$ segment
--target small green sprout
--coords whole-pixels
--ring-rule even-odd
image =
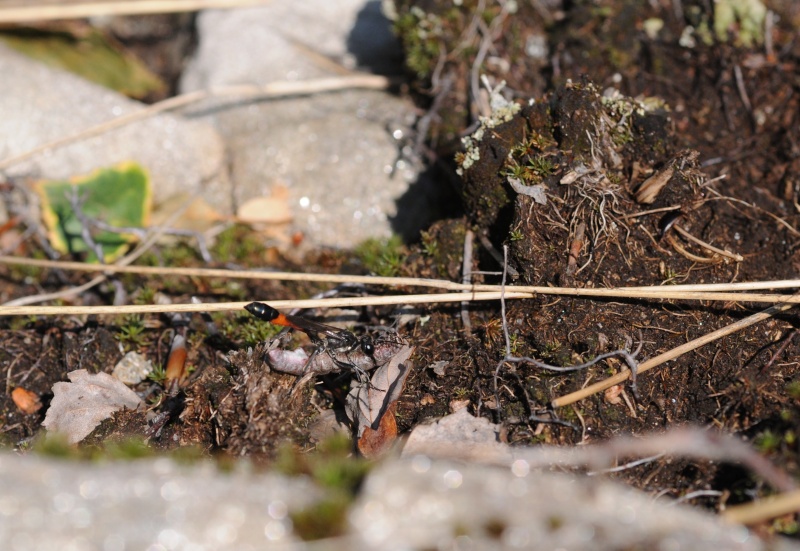
[[[128,348],[141,348],[144,344],[144,333],[145,329],[144,325],[143,318],[140,314],[132,314],[124,316],[123,323],[120,327],[120,341]]]

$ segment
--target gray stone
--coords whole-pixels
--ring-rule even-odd
[[[743,526],[731,525],[712,515],[695,509],[656,501],[646,494],[603,479],[433,460],[418,455],[413,460],[388,462],[372,471],[350,516],[351,525],[368,549],[394,550],[407,549],[560,549],[598,551],[625,549],[682,549],[755,550],[798,547],[784,542],[766,544]]]
[[[389,21],[381,14],[380,2],[360,0],[306,0],[300,3],[289,0],[274,0],[261,7],[230,10],[206,10],[198,16],[198,50],[181,78],[181,90],[189,91],[231,84],[261,84],[274,81],[300,80],[331,75],[333,68],[326,58],[348,68],[361,67],[399,73],[402,55],[397,41],[391,31]]]
[[[660,500],[605,479],[534,471],[518,467],[497,467],[416,456],[405,460],[387,459],[370,472],[349,514],[349,532],[345,537],[326,540],[320,549],[366,550],[423,549],[557,549],[610,551],[620,549],[798,550],[798,545],[779,539],[766,543],[742,526],[726,524],[710,513]],[[5,551],[66,549],[87,550],[111,549],[248,550],[279,548],[290,550],[309,549],[293,531],[290,514],[311,508],[326,495],[307,478],[255,472],[245,462],[224,473],[209,461],[184,466],[165,458],[127,462],[75,462],[28,455],[0,454],[0,540]]]
[[[249,473],[243,467],[232,473],[221,473],[210,461],[191,466],[182,466],[168,459],[105,463],[74,462],[8,454],[1,454],[0,459],[0,539],[3,550],[14,551],[71,549],[77,550],[146,549],[215,550],[250,550],[283,547],[297,539],[293,534],[289,512],[305,507],[319,499],[321,492],[304,477],[289,478],[278,475]]]
[[[413,212],[407,213],[408,219],[397,219],[397,203],[409,190],[409,181],[417,175],[408,168],[392,174],[399,147],[386,128],[405,116],[407,105],[388,94],[371,91],[347,91],[333,94],[321,94],[311,98],[289,98],[217,111],[214,115],[215,121],[229,148],[232,179],[235,183],[235,197],[239,204],[252,197],[271,195],[276,186],[285,186],[295,226],[312,244],[344,248],[352,246],[369,237],[387,237],[394,232],[411,234],[410,223],[421,224]],[[426,198],[420,194],[418,208],[430,208],[425,203]]]
[[[409,186],[418,176],[411,163],[397,162],[401,146],[395,135],[414,121],[414,106],[386,92],[354,90],[253,102],[213,102],[190,111],[215,123],[228,145],[236,204],[241,204],[254,197],[271,196],[278,185],[287,188],[294,230],[302,232],[309,244],[348,248],[369,237],[386,237],[394,233],[410,236],[430,222],[436,199],[430,188],[420,183],[412,193]],[[182,80],[182,92],[239,84],[256,84],[335,76],[337,71],[324,57],[345,65],[371,68],[392,66],[391,60],[397,46],[377,1],[351,0],[336,2],[317,0],[299,3],[286,0],[274,0],[263,7],[239,10],[203,12],[199,17],[199,47]],[[402,218],[397,216],[399,201],[403,202]]]
[[[137,161],[147,169],[152,178],[154,199],[157,203],[177,194],[191,193],[202,186],[202,197],[222,210],[230,209],[231,200],[225,171],[223,144],[212,127],[201,121],[187,121],[178,116],[160,114],[109,132],[40,154],[27,161],[14,164],[6,169],[8,175],[38,179],[65,179],[127,160]],[[144,105],[66,72],[45,66],[0,45],[0,72],[3,76],[3,94],[0,103],[0,160],[21,154],[51,141],[71,135],[95,125],[141,109]]]

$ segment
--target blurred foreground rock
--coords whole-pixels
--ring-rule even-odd
[[[710,514],[651,497],[600,478],[533,472],[519,467],[501,468],[416,457],[404,460],[388,460],[374,469],[365,482],[361,493],[350,510],[346,537],[325,541],[325,549],[447,549],[466,545],[497,549],[699,549],[734,550],[799,549],[796,545],[778,540],[766,543],[742,526],[726,525]],[[292,528],[291,516],[323,501],[325,492],[306,478],[252,472],[241,466],[227,473],[204,461],[189,467],[166,459],[103,463],[85,463],[9,454],[0,456],[0,537],[4,549],[18,551],[36,549],[262,549],[280,546],[284,549],[305,549]]]

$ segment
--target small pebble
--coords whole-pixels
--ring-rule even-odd
[[[128,385],[134,385],[139,383],[146,379],[153,370],[152,362],[137,352],[131,351],[122,358],[113,369],[112,375],[119,380]]]

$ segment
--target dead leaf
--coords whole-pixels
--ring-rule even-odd
[[[284,186],[279,185],[274,187],[271,196],[263,196],[250,199],[244,202],[237,211],[236,216],[239,221],[245,223],[257,223],[282,224],[290,222],[293,218],[291,212],[288,199],[288,189]]]
[[[460,400],[453,400],[449,402],[449,408],[451,412],[456,412],[467,407],[471,401],[470,399],[462,399]]]
[[[346,414],[356,428],[356,434],[359,441],[367,428],[379,432],[386,437],[390,437],[388,424],[381,429],[381,418],[389,414],[393,404],[399,397],[402,391],[405,380],[412,365],[407,361],[413,351],[413,347],[405,344],[388,362],[376,369],[369,383],[358,383],[354,385],[347,397],[345,405]],[[396,429],[395,434],[391,436],[391,440],[380,444],[373,442],[370,446],[379,447],[386,447],[396,436]]]
[[[11,392],[12,399],[17,407],[24,413],[29,415],[37,412],[42,406],[40,398],[37,394],[22,387],[17,387]]]
[[[651,204],[655,201],[661,190],[665,187],[672,177],[675,171],[674,166],[668,166],[648,178],[641,184],[636,192],[635,197],[636,201],[642,204]]]
[[[151,226],[163,225],[169,221],[170,227],[200,232],[208,230],[213,224],[224,221],[225,217],[201,197],[193,197],[187,193],[179,193],[169,197],[155,206],[151,218]],[[175,212],[184,209],[178,220],[171,220]]]
[[[42,424],[50,431],[58,432],[64,434],[70,443],[77,443],[87,436],[103,421],[122,408],[135,409],[142,403],[141,399],[123,383],[106,373],[90,374],[85,370],[76,370],[67,374],[71,382],[58,382],[53,387],[54,396]]]
[[[617,405],[623,402],[622,401],[621,394],[624,389],[623,385],[615,385],[605,390],[604,395],[604,400],[608,403],[613,405]]]
[[[359,451],[365,458],[370,459],[381,456],[391,445],[396,440],[398,432],[397,424],[395,416],[397,401],[391,403],[380,419],[378,428],[375,430],[368,426],[364,430],[357,442],[357,446]]]

